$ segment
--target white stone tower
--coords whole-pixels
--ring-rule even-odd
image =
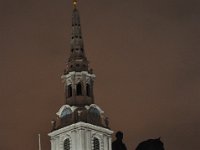
[[[52,131],[48,134],[51,139],[51,150],[111,150],[111,134],[114,132],[109,129],[108,124],[108,118],[104,116],[104,112],[94,103],[93,86],[95,76],[93,73],[92,69],[89,69],[89,63],[85,55],[82,35],[81,31],[80,18],[79,13],[77,7],[77,0],[74,0],[73,3],[72,26],[72,30],[71,49],[70,56],[67,63],[67,68],[64,72],[64,75],[60,78],[62,78],[64,82],[66,103],[60,109],[57,113],[58,117],[57,121],[52,121]]]

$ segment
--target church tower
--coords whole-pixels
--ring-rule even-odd
[[[59,110],[56,114],[58,116],[56,121],[52,121],[52,131],[48,134],[51,139],[51,150],[111,150],[111,136],[113,132],[109,129],[108,122],[108,118],[104,114],[103,110],[98,106],[94,103],[94,99],[93,88],[95,75],[90,67],[89,69],[89,63],[85,54],[83,39],[81,31],[80,17],[79,12],[77,6],[77,0],[73,0],[72,25],[72,34],[70,46],[70,56],[67,62],[67,67],[61,77],[64,83],[65,95],[65,103]]]

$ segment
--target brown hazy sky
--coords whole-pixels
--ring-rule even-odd
[[[92,67],[97,77],[95,83],[95,101],[105,112],[109,116],[111,128],[115,131],[122,130],[125,134],[125,141],[128,146],[129,150],[134,150],[138,143],[146,139],[161,137],[165,144],[166,150],[200,150],[200,144],[200,0],[80,0],[79,6],[86,53]],[[0,124],[0,150],[37,150],[37,134],[42,133],[42,150],[50,150],[50,143],[47,134],[50,130],[50,121],[64,102],[64,90],[60,78],[65,67],[65,62],[69,55],[71,28],[71,15],[72,9],[71,0],[0,0]]]

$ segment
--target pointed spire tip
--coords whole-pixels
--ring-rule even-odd
[[[75,10],[77,7],[77,2],[78,4],[77,0],[73,0],[73,6]]]

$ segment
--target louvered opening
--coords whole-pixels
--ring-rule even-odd
[[[64,150],[70,150],[70,140],[68,139],[67,138],[64,142]]]
[[[93,142],[94,146],[94,150],[100,150],[100,143],[98,139],[96,138],[94,138]]]

